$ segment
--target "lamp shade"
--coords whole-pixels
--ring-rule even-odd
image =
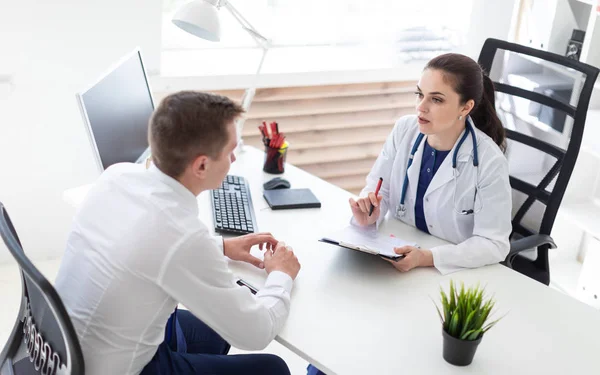
[[[211,0],[196,0],[188,3],[181,7],[175,14],[172,20],[174,24],[183,30],[191,34],[206,40],[218,42],[221,36],[221,31],[217,8],[213,5]]]

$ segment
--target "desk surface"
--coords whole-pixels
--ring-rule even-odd
[[[292,306],[289,318],[277,340],[297,354],[329,374],[564,374],[600,374],[600,363],[596,358],[600,350],[600,313],[586,305],[500,265],[489,266],[442,276],[434,268],[418,269],[402,274],[377,257],[325,244],[317,241],[323,235],[347,223],[351,214],[348,204],[349,193],[290,165],[283,176],[291,182],[293,188],[309,187],[322,202],[321,209],[309,209],[272,211],[262,197],[262,183],[274,177],[261,172],[263,153],[251,147],[245,147],[229,174],[244,175],[250,183],[259,230],[271,232],[277,238],[293,246],[302,266],[292,293]],[[486,334],[471,365],[463,368],[450,365],[443,360],[441,326],[432,299],[438,301],[440,285],[447,289],[450,278],[470,285],[479,282],[497,299],[498,314],[508,313],[500,323]],[[426,248],[445,242],[392,219],[383,223],[382,231],[417,243]],[[259,289],[266,278],[265,272],[247,264],[230,261],[231,271]],[[202,220],[212,228],[212,213],[208,191],[198,197]]]
[[[292,306],[288,322],[276,340],[329,374],[491,374],[544,373],[600,373],[600,364],[596,358],[600,350],[600,333],[600,319],[600,313],[586,305],[500,265],[490,266],[442,276],[433,268],[401,273],[380,258],[317,242],[321,236],[348,223],[351,213],[348,203],[351,194],[288,164],[284,177],[290,181],[293,188],[309,187],[322,202],[321,209],[271,211],[262,197],[262,183],[273,177],[261,171],[263,153],[247,146],[232,167],[231,173],[245,176],[250,182],[259,230],[270,231],[277,238],[293,246],[302,266],[292,293]],[[498,314],[508,313],[504,319],[485,336],[471,366],[462,369],[448,364],[442,358],[441,325],[431,298],[437,301],[440,285],[447,289],[450,278],[472,284],[479,282],[497,297]],[[393,219],[385,222],[380,231],[413,241],[426,248],[445,242]],[[246,281],[259,287],[264,283],[265,273],[248,265],[231,261],[231,269]],[[212,227],[210,202],[208,193],[199,195],[202,219]]]

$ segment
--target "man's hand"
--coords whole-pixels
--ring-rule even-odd
[[[263,247],[269,252],[277,246],[278,242],[270,233],[259,233],[257,234],[251,234],[223,240],[224,251],[224,255],[233,260],[243,261],[252,264],[257,267],[263,269],[265,268],[264,262],[250,254],[250,250],[253,246],[258,245],[260,250],[263,250]]]
[[[383,198],[382,195],[375,196],[375,192],[370,192],[367,197],[361,198],[355,201],[353,198],[349,198],[349,203],[352,210],[353,217],[358,225],[363,226],[367,226],[372,224],[376,222],[380,215],[380,204]],[[374,208],[372,215],[370,217],[369,214],[371,204],[373,204]]]
[[[430,250],[422,249],[417,248],[412,246],[402,246],[404,247],[394,248],[395,253],[406,256],[403,259],[396,261],[385,259],[389,262],[398,270],[402,272],[406,272],[414,268],[419,267],[433,266],[433,258],[432,254]]]
[[[290,246],[286,246],[284,242],[279,242],[274,251],[267,250],[265,253],[265,267],[268,274],[274,271],[280,271],[286,273],[294,280],[297,276],[301,267],[297,258],[294,254],[293,250]]]

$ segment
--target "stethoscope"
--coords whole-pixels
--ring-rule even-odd
[[[456,200],[457,180],[458,172],[456,168],[457,164],[457,158],[459,149],[471,133],[473,145],[473,165],[476,169],[474,185],[475,187],[475,202],[477,201],[478,185],[478,177],[479,171],[478,167],[479,163],[477,145],[475,132],[467,117],[466,124],[466,130],[460,140],[453,154],[452,158],[453,178],[454,182],[453,207],[455,213],[462,215],[467,215],[480,212],[483,207],[483,203],[480,199],[480,204],[479,209],[457,210]],[[412,164],[416,152],[425,135],[420,133],[414,143],[409,158],[401,193],[400,202],[396,210],[396,216],[398,217],[406,215],[405,199],[408,182],[408,171]]]

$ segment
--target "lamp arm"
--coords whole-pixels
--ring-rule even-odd
[[[260,62],[254,77],[252,81],[251,87],[247,89],[242,99],[242,106],[246,112],[248,111],[251,103],[254,97],[259,76],[268,50],[266,47],[261,50],[263,51]],[[243,120],[242,123],[243,125]]]
[[[248,22],[238,10],[227,0],[221,0],[218,6],[226,8],[232,15],[252,37],[259,47],[264,49],[269,47],[269,40],[256,30],[249,21]]]
[[[253,39],[257,45],[262,51],[262,56],[254,77],[251,87],[245,90],[241,103],[243,109],[247,112],[250,108],[250,106],[254,98],[259,75],[262,69],[263,64],[270,45],[270,41],[256,30],[237,10],[228,0],[219,0],[217,7],[225,7],[242,27]],[[243,116],[237,120],[238,141],[241,149],[243,145],[243,141],[241,135],[245,121],[245,117]]]
[[[247,113],[254,98],[259,75],[268,50],[267,48],[263,48],[263,53],[258,68],[254,77],[252,83],[251,87],[245,90],[244,94],[241,100],[241,105],[245,112]],[[243,143],[242,134],[243,128],[246,120],[246,116],[242,116],[237,119],[236,126],[238,134],[238,139],[239,149],[243,151],[244,141]]]

